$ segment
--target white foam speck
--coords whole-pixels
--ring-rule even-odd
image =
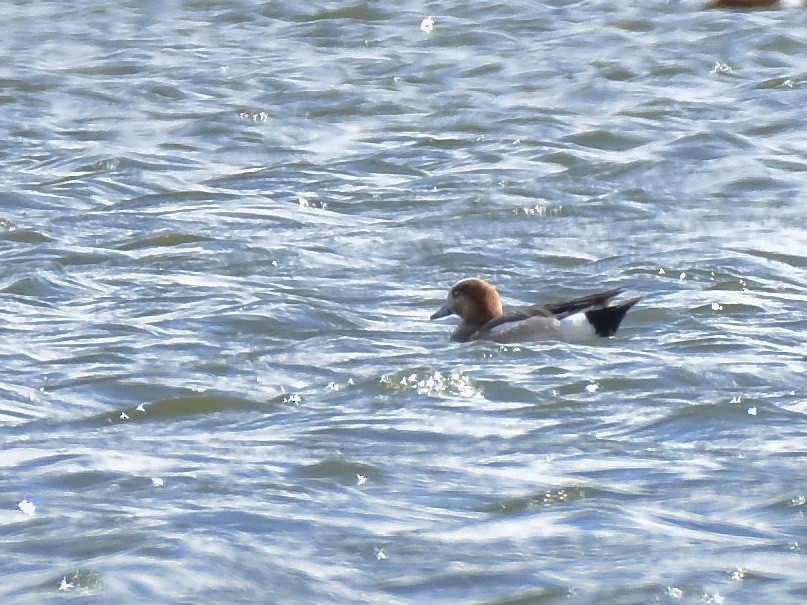
[[[729,65],[723,62],[717,61],[714,65],[710,72],[712,74],[730,74],[734,71]]]
[[[18,507],[22,513],[28,516],[34,516],[36,511],[36,507],[34,503],[26,499],[19,502]]]

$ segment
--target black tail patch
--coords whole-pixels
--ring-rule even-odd
[[[627,312],[640,298],[636,298],[617,305],[596,309],[586,310],[585,314],[589,322],[594,328],[597,335],[603,337],[608,337],[615,334]]]

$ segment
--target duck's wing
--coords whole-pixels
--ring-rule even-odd
[[[507,312],[500,316],[490,320],[478,331],[483,332],[489,332],[494,329],[505,324],[523,321],[532,318],[538,317],[551,319],[556,316],[544,305],[536,305],[534,306],[517,308]]]
[[[578,298],[563,302],[545,304],[540,306],[542,310],[549,313],[557,319],[562,319],[574,313],[586,310],[606,307],[611,300],[625,291],[621,289],[613,289],[607,291]]]

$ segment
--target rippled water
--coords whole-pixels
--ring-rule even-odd
[[[94,602],[205,603],[796,603],[807,600],[807,251],[807,11],[701,11],[697,2],[249,3],[219,0],[98,3],[86,1],[7,3],[0,11],[0,169],[0,443],[0,599],[4,603]],[[594,343],[450,344],[451,321],[428,322],[452,283],[471,274],[493,280],[511,305],[556,300],[617,286],[642,297],[615,338]],[[434,17],[433,32],[419,27],[427,14]]]

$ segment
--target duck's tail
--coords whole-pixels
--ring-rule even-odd
[[[608,337],[616,333],[628,310],[640,300],[640,296],[622,303],[597,309],[592,309],[585,311],[586,318],[593,327],[597,335],[603,337]]]

